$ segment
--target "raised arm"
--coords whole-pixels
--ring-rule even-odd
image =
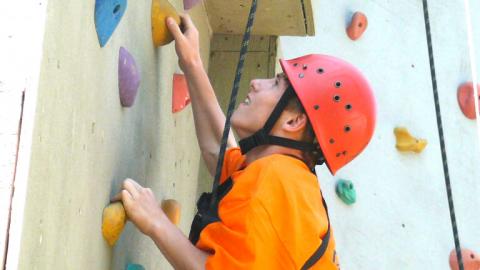
[[[179,60],[179,65],[186,77],[190,93],[197,138],[202,155],[209,171],[213,175],[215,171],[221,139],[223,132],[225,121],[225,116],[220,107],[200,57],[198,32],[191,19],[188,15],[181,15],[183,27],[183,33],[173,19],[169,18],[167,24],[175,39],[175,47]],[[238,146],[231,131],[230,131],[227,147],[233,147]]]

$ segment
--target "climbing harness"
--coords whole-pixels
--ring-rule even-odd
[[[452,227],[454,239],[455,247],[456,254],[458,262],[459,270],[464,270],[464,267],[461,253],[460,242],[454,208],[453,197],[450,181],[447,157],[445,145],[439,100],[439,97],[437,89],[437,85],[435,68],[433,54],[430,25],[428,10],[427,0],[423,0],[424,16],[427,40],[429,55],[430,66],[432,85],[435,103],[436,116],[439,135],[445,181],[448,199],[449,208]]]

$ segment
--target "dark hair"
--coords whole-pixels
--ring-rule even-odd
[[[302,138],[303,142],[311,143],[316,145],[316,149],[312,151],[304,151],[303,154],[305,160],[309,167],[313,170],[319,159],[323,159],[323,155],[315,135],[313,128],[307,114],[307,121],[304,132]],[[301,114],[306,114],[306,112],[298,97],[296,93],[290,98],[286,110],[297,112]],[[288,86],[287,87],[291,85],[287,77],[283,72],[277,75],[283,79],[284,79]]]

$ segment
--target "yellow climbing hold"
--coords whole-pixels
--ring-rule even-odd
[[[116,202],[109,205],[104,209],[103,214],[102,230],[103,236],[109,245],[113,246],[117,240],[118,240],[126,222],[126,215],[125,210],[121,202]]]
[[[169,200],[163,200],[161,204],[161,207],[169,219],[173,224],[178,225],[178,224],[180,220],[180,205],[177,201],[172,199],[167,199]]]
[[[412,136],[409,132],[405,127],[397,127],[394,129],[394,133],[396,137],[396,148],[400,151],[404,152],[411,151],[417,153],[419,153],[423,151],[427,144],[427,140],[423,139],[418,139]]]
[[[181,20],[177,12],[168,0],[152,0],[151,14],[152,34],[154,45],[156,47],[165,45],[173,41],[173,37],[166,25],[166,18],[171,17],[180,25]]]

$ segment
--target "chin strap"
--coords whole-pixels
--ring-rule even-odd
[[[317,144],[308,143],[285,138],[276,136],[270,135],[269,134],[274,125],[288,104],[289,100],[296,94],[291,86],[289,86],[284,93],[263,127],[252,135],[239,141],[239,144],[242,154],[245,154],[254,148],[258,146],[265,145],[277,145],[281,146],[295,149],[303,151],[317,151],[321,152]],[[323,164],[325,160],[324,159],[323,154],[321,154],[321,158],[316,162],[317,166]]]

